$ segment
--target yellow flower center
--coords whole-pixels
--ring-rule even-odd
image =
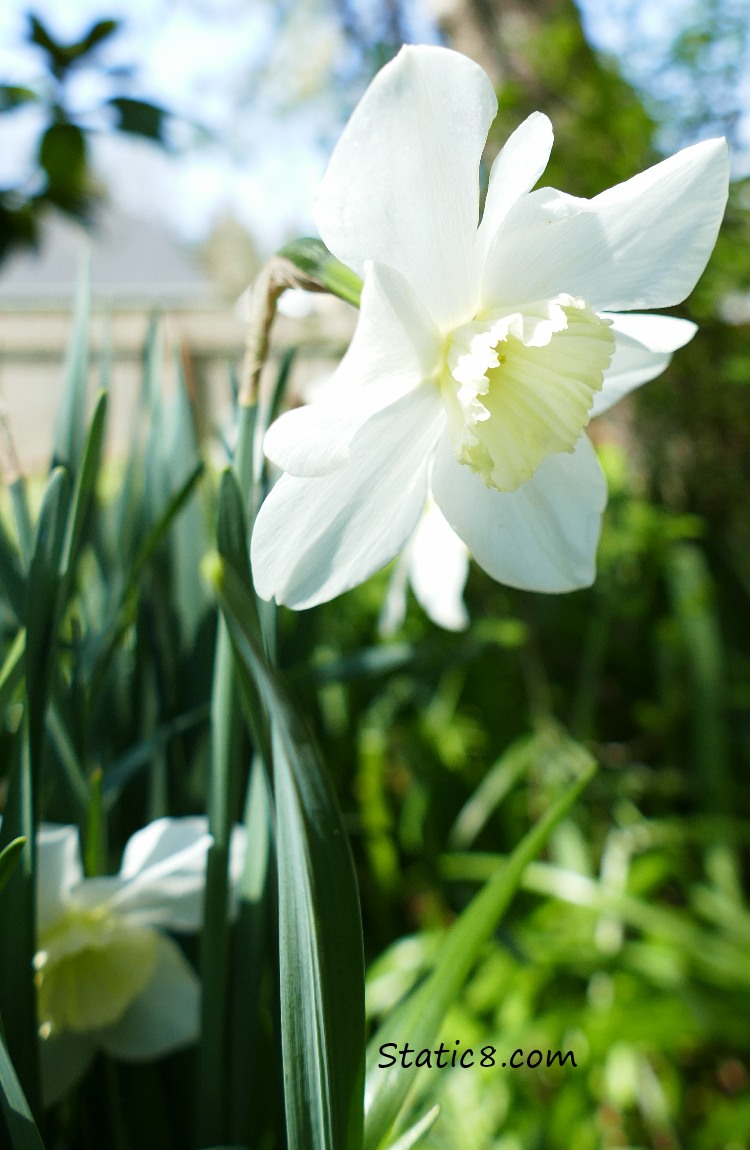
[[[479,474],[487,486],[510,492],[530,478],[547,456],[561,452],[572,452],[588,420],[594,396],[601,387],[616,344],[608,320],[602,319],[582,300],[562,294],[511,313],[489,312],[455,330],[448,341],[440,383],[453,448],[457,459]]]
[[[154,974],[158,957],[158,934],[150,928],[132,924],[115,913],[101,909],[70,908],[51,928],[41,934],[34,962],[40,1036],[46,1037],[63,1030],[82,1032],[102,1028],[118,1021],[132,1002],[146,987]]]

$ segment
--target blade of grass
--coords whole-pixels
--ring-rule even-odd
[[[0,893],[3,890],[20,858],[22,850],[27,840],[23,836],[19,836],[11,841],[9,844],[0,851]]]
[[[4,523],[0,520],[0,584],[6,602],[14,615],[16,622],[20,622],[23,617],[25,589],[19,554],[8,535]]]
[[[586,751],[580,747],[579,777],[557,800],[526,836],[450,928],[433,971],[421,986],[383,1022],[369,1045],[364,1150],[377,1150],[393,1130],[413,1082],[413,1076],[398,1065],[383,1069],[378,1068],[381,1044],[395,1041],[398,1048],[407,1043],[418,1050],[433,1045],[443,1018],[459,994],[483,947],[494,931],[519,887],[524,870],[536,856],[594,776],[597,767]]]
[[[240,890],[240,905],[232,941],[229,1003],[234,1024],[230,1031],[229,1077],[229,1137],[233,1143],[249,1146],[260,1145],[264,1104],[262,1079],[268,1052],[260,1041],[264,970],[269,960],[269,937],[273,924],[275,893],[272,889],[275,875],[273,861],[273,803],[266,771],[257,755],[251,770],[245,813],[248,847]]]
[[[239,665],[245,670],[239,679],[247,708],[252,715],[257,703],[247,695],[253,683],[271,720],[276,809],[276,833],[279,899],[282,1036],[288,1150],[358,1150],[361,1145],[364,1030],[364,977],[360,912],[352,859],[337,799],[309,734],[291,704],[280,679],[264,661],[253,595],[229,563],[214,555],[204,561],[204,573],[216,591],[226,617]]]
[[[35,948],[35,872],[37,809],[45,739],[45,719],[54,664],[60,609],[60,564],[69,504],[69,480],[63,468],[52,471],[42,502],[28,578],[26,613],[25,676],[25,703],[20,756],[11,777],[6,813],[0,833],[0,847],[19,834],[26,838],[20,866],[16,868],[4,892],[1,916],[3,945],[0,949],[0,1010],[5,1022],[8,1046],[32,1109],[37,1110],[38,1090],[38,1053],[36,1043],[36,1005],[32,973]]]
[[[698,785],[708,798],[707,806],[717,815],[726,815],[735,808],[726,719],[726,694],[722,640],[713,600],[713,584],[704,556],[696,545],[683,543],[674,547],[670,556],[668,575],[674,611],[679,621],[692,681],[693,755]],[[738,903],[742,903],[741,869],[735,851],[718,837],[706,854],[707,869],[719,886]]]
[[[26,629],[22,627],[18,632],[6,656],[0,671],[0,711],[4,708],[10,700],[18,684],[22,680],[24,669],[23,663],[26,644]]]
[[[228,898],[228,867],[231,827],[237,815],[241,780],[245,762],[244,739],[231,643],[225,620],[221,617],[217,637],[211,708],[211,763],[208,803],[209,830],[214,839],[208,854],[204,910],[204,927],[201,940],[202,1016],[199,1068],[198,1131],[201,1144],[221,1141],[227,1137],[227,1031],[226,1006],[229,949]],[[218,546],[248,583],[250,579],[243,501],[233,472],[228,468],[221,476],[218,499]]]
[[[45,1150],[43,1142],[5,1044],[0,1025],[0,1099],[10,1140],[11,1150]]]
[[[24,476],[20,475],[9,484],[9,488],[18,542],[20,557],[23,569],[27,571],[33,550],[34,530],[30,512],[26,480]]]
[[[135,619],[137,611],[140,578],[169,529],[172,523],[194,491],[204,472],[204,464],[200,462],[170,499],[157,522],[151,528],[139,548],[125,579],[123,589],[113,610],[111,621],[105,628],[95,650],[89,657],[94,664],[90,674],[93,694],[98,694],[105,679],[111,662],[120,643]]]
[[[388,1150],[411,1150],[426,1136],[436,1123],[441,1111],[440,1105],[436,1104],[400,1137],[389,1146]]]
[[[91,304],[90,262],[84,257],[79,267],[73,321],[72,338],[68,346],[63,381],[63,389],[56,420],[52,468],[64,464],[74,476],[78,471],[82,456],[86,423],[85,412],[88,385],[89,327]]]

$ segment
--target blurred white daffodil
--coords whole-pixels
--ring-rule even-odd
[[[382,637],[391,637],[404,622],[407,606],[407,585],[410,584],[417,601],[432,621],[445,629],[456,631],[465,629],[469,623],[469,617],[462,597],[468,575],[469,555],[466,546],[451,528],[433,500],[429,499],[413,535],[406,544],[392,575],[381,614],[379,628]]]
[[[38,834],[37,949],[34,961],[37,995],[43,1095],[46,1106],[60,1099],[84,1073],[98,1048],[116,1058],[133,1061],[150,1060],[194,1042],[199,1029],[200,990],[198,977],[178,946],[164,931],[195,932],[201,926],[207,850],[211,842],[205,818],[159,819],[139,831],[126,844],[119,875],[84,879],[77,827],[42,824]],[[235,886],[244,857],[244,831],[234,831],[231,868]]]
[[[548,593],[590,585],[607,487],[585,430],[590,418],[665,369],[672,352],[692,338],[696,325],[677,318],[617,312],[675,305],[692,290],[713,248],[727,197],[728,165],[724,140],[697,144],[588,201],[548,188],[531,191],[545,168],[552,144],[551,122],[536,112],[517,129],[493,163],[481,224],[479,220],[479,162],[498,102],[486,74],[471,60],[445,48],[405,47],[373,80],[336,146],[319,193],[316,216],[321,236],[333,254],[364,278],[359,325],[330,392],[318,403],[283,415],[266,433],[265,452],[284,472],[260,510],[252,541],[253,574],[259,594],[298,609],[326,601],[364,580],[397,554],[416,527],[429,493],[481,567],[501,583]]]

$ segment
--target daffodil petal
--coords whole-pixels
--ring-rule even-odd
[[[448,522],[467,545],[478,564],[495,580],[515,588],[551,593],[564,592],[590,585],[595,577],[595,557],[606,496],[606,484],[593,448],[585,435],[581,437],[574,452],[555,454],[544,461],[531,479],[513,492],[501,492],[485,486],[480,477],[456,461],[447,435],[442,438],[435,456],[432,481],[433,495]]]
[[[60,916],[71,891],[83,878],[78,829],[72,826],[49,824],[41,824],[38,834],[37,887],[37,926],[39,931],[43,931]]]
[[[97,1033],[100,1046],[114,1057],[131,1061],[151,1060],[190,1044],[196,1040],[199,1031],[200,993],[199,979],[176,943],[165,935],[158,935],[158,962],[154,975],[145,989],[114,1025]]]
[[[602,318],[611,320],[612,330],[620,343],[627,341],[657,353],[672,353],[684,346],[692,339],[699,327],[691,321],[677,317],[654,314],[621,314],[603,312]]]
[[[553,144],[553,132],[550,120],[542,113],[534,112],[511,135],[492,165],[481,223],[476,238],[478,265],[482,269],[488,251],[502,222],[516,202],[533,188],[545,170]]]
[[[323,240],[337,257],[361,275],[368,257],[401,271],[439,326],[446,329],[470,319],[476,309],[477,276],[474,261],[474,244],[479,212],[479,163],[498,101],[483,69],[467,58],[440,47],[406,46],[375,77],[354,112],[335,149],[318,194],[316,220]]]
[[[211,842],[206,818],[159,819],[135,833],[126,845],[121,872],[117,875],[86,879],[71,894],[77,905],[88,908],[105,907],[140,924],[187,932],[199,929],[202,919],[206,855]]]
[[[300,609],[324,602],[359,584],[394,557],[413,530],[423,508],[427,490],[429,466],[444,415],[437,390],[421,386],[371,418],[353,439],[349,464],[333,474],[310,480],[283,475],[260,508],[253,533],[251,555],[256,589],[261,596]]]
[[[697,330],[697,324],[674,317],[655,315],[614,315],[605,317],[610,319],[615,337],[615,351],[611,365],[606,371],[602,388],[594,397],[591,412],[592,418],[608,410],[633,390],[661,374],[669,364],[673,352],[688,343]]]
[[[381,637],[385,639],[392,638],[403,624],[406,617],[407,607],[407,596],[409,580],[409,566],[414,539],[413,535],[403,549],[394,566],[390,579],[378,622],[378,630]]]
[[[199,816],[188,818],[176,818],[164,817],[156,820],[135,832],[128,841],[123,852],[120,874],[121,878],[134,878],[159,867],[167,866],[168,870],[188,871],[202,874],[205,868],[205,852],[207,845],[208,823],[206,817]]]
[[[40,1040],[39,1046],[42,1099],[45,1108],[53,1105],[66,1096],[87,1071],[96,1053],[96,1040],[91,1034],[76,1034],[69,1032],[63,1032],[54,1037]]]
[[[486,306],[515,306],[524,301],[551,297],[563,292],[582,297],[595,310],[627,310],[670,306],[683,300],[692,291],[710,256],[726,204],[728,185],[728,159],[724,140],[709,140],[684,150],[590,200],[581,200],[546,188],[529,194],[509,212],[493,243],[486,262],[482,293]]]
[[[360,317],[352,342],[320,399],[312,403],[284,414],[271,425],[264,439],[264,452],[274,463],[289,474],[301,477],[325,475],[345,465],[348,460],[350,443],[359,428],[376,412],[389,405],[437,370],[440,350],[439,333],[405,278],[391,268],[368,262],[362,294]]]
[[[455,631],[463,630],[468,626],[469,618],[463,599],[463,593],[469,569],[468,551],[463,541],[456,535],[435,503],[431,501],[418,526],[410,556],[409,573],[415,596],[430,619],[443,628]]]

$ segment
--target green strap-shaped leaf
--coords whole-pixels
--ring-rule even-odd
[[[19,860],[22,850],[27,840],[23,836],[19,836],[10,842],[0,853],[0,893],[2,891]]]
[[[88,385],[89,341],[89,324],[91,305],[91,293],[89,259],[84,256],[79,269],[75,303],[72,337],[67,351],[62,394],[56,420],[53,457],[53,466],[64,465],[75,475],[78,470],[83,450],[86,423],[85,414]],[[64,169],[69,160],[63,146],[62,158],[57,163]],[[58,125],[59,129],[78,130],[69,125]]]
[[[393,1143],[389,1146],[388,1150],[412,1150],[430,1131],[439,1117],[441,1110],[440,1104],[436,1104]]]
[[[432,973],[418,989],[384,1021],[371,1041],[368,1050],[367,1101],[364,1150],[378,1150],[394,1127],[413,1081],[413,1075],[396,1065],[379,1069],[381,1044],[396,1042],[398,1049],[407,1043],[417,1050],[432,1046],[438,1036],[442,1020],[460,992],[483,947],[491,936],[519,887],[524,870],[535,857],[595,774],[596,765],[586,751],[580,747],[580,775],[527,834],[495,875],[475,897],[449,930]]]
[[[213,555],[204,564],[204,573],[218,594],[242,673],[238,677],[251,715],[256,705],[247,697],[253,684],[271,720],[276,810],[282,1033],[288,1150],[359,1150],[361,1145],[364,1032],[364,971],[359,903],[351,853],[335,793],[308,732],[293,707],[280,680],[264,661],[253,594],[229,563]]]
[[[0,1099],[10,1139],[11,1150],[44,1150],[44,1144],[40,1135],[29,1106],[10,1058],[0,1029]]]

